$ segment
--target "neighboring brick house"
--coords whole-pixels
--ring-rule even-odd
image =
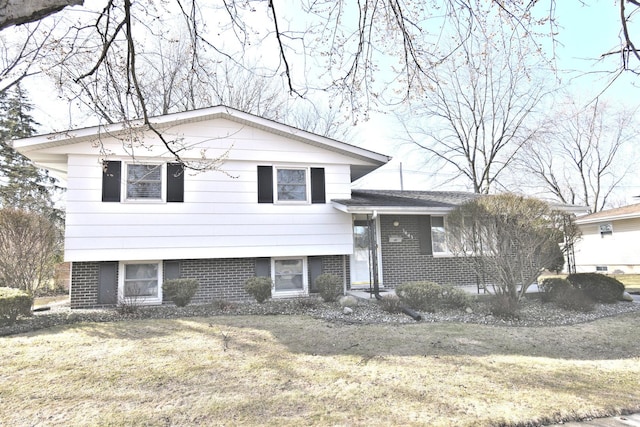
[[[179,148],[183,160],[198,161],[204,152],[208,158],[225,157],[219,169],[196,173],[182,167],[148,127],[102,126],[16,140],[13,147],[67,182],[66,205],[65,260],[71,263],[71,308],[110,307],[135,296],[137,303],[163,304],[162,281],[179,277],[198,279],[200,286],[192,302],[205,303],[218,299],[235,301],[249,299],[242,286],[252,276],[270,276],[274,281],[273,297],[294,297],[312,293],[314,280],[320,273],[330,273],[342,278],[345,288],[370,287],[376,278],[380,286],[392,288],[406,281],[429,280],[445,284],[476,285],[475,275],[446,249],[445,238],[447,212],[477,196],[472,193],[351,190],[351,183],[391,160],[386,156],[232,109],[221,106],[157,117],[151,122],[175,148]]]

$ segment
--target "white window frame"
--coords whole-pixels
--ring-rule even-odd
[[[122,261],[119,263],[118,286],[118,303],[131,304],[149,305],[162,304],[163,296],[162,290],[163,278],[163,261]],[[124,293],[125,287],[125,280],[126,266],[135,264],[156,264],[157,266],[158,294],[154,297],[131,297],[130,301],[127,296],[126,298]]]
[[[166,163],[157,162],[139,161],[137,162],[123,162],[124,166],[124,176],[122,180],[122,193],[124,202],[133,203],[162,203],[166,202],[166,188],[167,184],[166,173]],[[140,165],[159,166],[160,168],[160,182],[161,180],[160,198],[130,198],[127,196],[128,178],[128,171],[130,166]]]
[[[431,215],[431,225],[430,229],[432,248],[432,255],[434,256],[451,255],[450,251],[448,249],[446,232],[447,234],[446,220],[446,216],[442,215]],[[442,218],[443,223],[442,227],[444,231],[444,251],[436,251],[435,249],[433,229],[433,218]]]
[[[273,187],[274,203],[277,204],[311,204],[311,188],[310,167],[284,166],[274,166],[274,176],[273,181],[274,189]],[[305,200],[280,200],[278,192],[278,170],[301,170],[305,172]]]
[[[613,227],[612,223],[608,222],[610,223],[605,223],[599,224],[599,229],[601,239],[602,238],[608,238],[613,235]]]
[[[271,277],[273,284],[272,293],[272,297],[276,298],[281,297],[304,296],[308,295],[309,284],[308,283],[308,260],[306,256],[292,256],[290,257],[283,257],[271,258]],[[281,261],[283,260],[302,260],[302,289],[299,290],[276,291],[276,273],[275,266],[277,261]]]

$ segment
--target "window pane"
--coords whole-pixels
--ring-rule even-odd
[[[446,252],[446,240],[444,224],[444,217],[431,216],[431,228],[433,251],[435,253],[441,253]]]
[[[275,287],[276,291],[281,290],[303,290],[303,259],[289,259],[287,260],[277,260],[274,262],[275,276]]]
[[[285,201],[289,200],[294,201],[306,201],[306,170],[300,169],[277,169],[277,196],[279,201]]]
[[[161,165],[131,164],[127,166],[127,198],[134,199],[161,199],[162,179],[162,169]]]
[[[125,297],[158,297],[158,264],[129,264],[125,266],[124,291]]]

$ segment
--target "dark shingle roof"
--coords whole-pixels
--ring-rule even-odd
[[[437,208],[454,208],[476,198],[480,195],[474,193],[442,191],[411,191],[389,190],[353,190],[351,199],[333,200],[335,202],[348,207],[364,207],[368,206],[381,207],[414,207]]]

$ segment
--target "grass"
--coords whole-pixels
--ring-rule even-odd
[[[620,275],[611,275],[614,277],[625,285],[626,292],[630,292],[639,293],[640,291],[640,274],[624,274]]]
[[[417,425],[444,426],[519,425],[607,415],[640,409],[640,390],[636,384],[640,373],[640,344],[631,325],[640,322],[640,314],[636,313],[568,327],[518,328],[459,324],[353,325],[333,324],[302,316],[240,316],[79,324],[0,338],[0,423],[6,425],[171,426],[206,425]]]

